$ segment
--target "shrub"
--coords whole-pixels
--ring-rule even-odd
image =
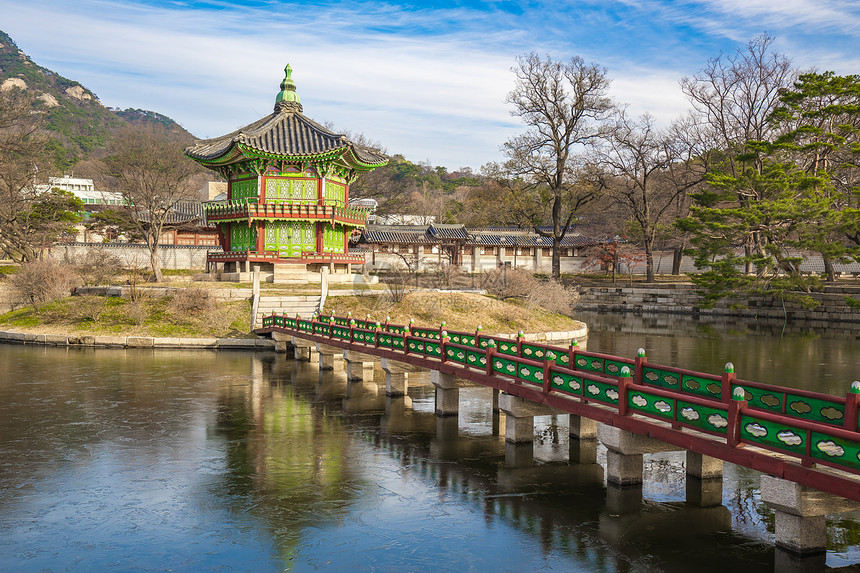
[[[18,273],[10,277],[9,281],[12,298],[16,303],[32,305],[35,311],[39,312],[39,307],[47,303],[59,300],[69,295],[74,288],[80,285],[80,278],[72,265],[58,261],[50,256],[43,259],[22,264]]]
[[[570,315],[574,307],[579,295],[575,291],[569,290],[558,282],[552,279],[544,281],[535,281],[535,284],[526,298],[527,303],[531,306],[537,306],[554,313],[566,315]]]
[[[578,295],[574,291],[570,291],[554,279],[539,280],[532,274],[524,270],[512,268],[500,268],[481,274],[481,286],[491,294],[502,300],[515,299],[524,301],[531,307],[539,307],[554,313],[569,315],[574,307]]]
[[[411,284],[414,280],[415,273],[412,268],[403,263],[398,262],[389,267],[383,281],[385,285],[391,300],[395,304],[401,302],[405,296],[409,294],[413,289]]]
[[[113,284],[122,272],[122,261],[115,255],[103,249],[97,247],[88,249],[83,255],[79,256],[75,262],[75,267],[84,285],[106,285]]]
[[[171,299],[168,305],[168,312],[172,315],[180,317],[183,316],[192,316],[210,312],[215,308],[215,301],[210,290],[201,287],[197,285],[192,286],[179,290]]]
[[[84,295],[79,297],[75,297],[74,303],[69,306],[67,311],[68,319],[75,323],[84,322],[97,322],[107,308],[108,304],[108,300],[106,296]]]
[[[505,267],[505,268],[494,269],[481,275],[481,287],[491,294],[504,301],[513,298],[525,300],[528,296],[531,290],[537,283],[532,274],[519,269]]]

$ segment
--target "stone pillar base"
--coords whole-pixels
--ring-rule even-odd
[[[431,383],[435,386],[435,415],[442,416],[457,415],[459,410],[459,385],[455,377],[438,371],[433,370],[430,374]]]
[[[643,454],[622,454],[608,448],[607,453],[607,462],[606,466],[607,480],[610,483],[621,486],[639,485],[643,482]]]
[[[522,443],[533,443],[534,437],[534,419],[532,416],[518,417],[514,417],[511,415],[506,415],[505,424],[505,436],[506,442],[515,444]]]
[[[408,374],[405,372],[398,372],[386,371],[385,378],[385,389],[386,395],[393,396],[401,396],[406,394],[408,389]]]
[[[438,416],[457,416],[459,411],[459,388],[445,389],[437,387],[435,391],[435,414]]]
[[[347,362],[346,367],[347,379],[360,381],[363,380],[372,381],[374,376],[374,362]]]
[[[686,451],[686,471],[687,475],[696,477],[702,479],[722,478],[723,472],[723,462],[724,461],[691,451]]]
[[[761,500],[775,511],[775,542],[777,546],[795,554],[803,555],[820,553],[826,551],[826,534],[825,515],[857,510],[860,505],[847,499],[802,486],[797,483],[767,475],[761,475]]]
[[[343,366],[343,361],[342,357],[339,353],[319,352],[319,366],[320,370],[340,370]]]

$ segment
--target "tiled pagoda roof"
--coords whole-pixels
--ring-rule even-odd
[[[224,136],[198,141],[184,151],[193,159],[204,162],[230,163],[241,160],[246,154],[284,159],[301,160],[341,158],[343,162],[352,167],[370,169],[384,165],[389,161],[386,156],[348,140],[346,135],[335,133],[304,115],[298,97],[295,93],[295,85],[289,78],[291,70],[288,65],[286,83],[282,83],[282,91],[278,96],[273,113]]]

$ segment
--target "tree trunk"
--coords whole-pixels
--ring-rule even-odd
[[[675,276],[680,275],[680,270],[682,261],[683,253],[683,245],[674,248],[673,253],[672,270],[671,274]]]
[[[561,226],[561,212],[562,202],[558,191],[556,188],[554,195],[552,211],[553,233],[552,275],[555,280],[560,280],[560,249],[561,239],[563,236]]]
[[[654,283],[655,281],[654,269],[653,254],[653,249],[650,241],[646,239],[645,243],[646,261],[646,283]]]
[[[835,272],[832,261],[828,255],[822,255],[824,265],[825,273],[827,277],[827,282],[835,282],[836,279]]]
[[[155,280],[155,282],[163,282],[163,276],[160,264],[158,253],[158,243],[150,245],[150,260],[151,266]]]

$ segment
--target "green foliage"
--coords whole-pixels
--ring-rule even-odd
[[[779,162],[771,154],[756,157],[761,168],[749,167],[736,177],[723,173],[711,173],[706,178],[714,192],[704,201],[692,207],[690,216],[678,222],[678,228],[691,235],[692,253],[697,267],[708,270],[691,278],[700,289],[706,307],[724,298],[731,298],[735,305],[744,306],[746,298],[770,295],[783,300],[791,300],[802,305],[815,305],[814,301],[807,293],[817,286],[818,278],[801,276],[799,269],[802,259],[795,253],[820,239],[819,231],[828,225],[832,214],[832,201],[822,190],[828,187],[828,178],[808,176],[791,162]],[[731,203],[725,199],[737,195],[745,199],[744,204]],[[723,201],[710,201],[713,196],[722,196]]]
[[[744,167],[737,176],[716,167],[706,175],[707,186],[692,196],[695,203],[688,218],[677,222],[677,227],[691,235],[692,253],[697,266],[708,270],[691,278],[700,288],[706,304],[712,305],[722,298],[731,298],[741,306],[749,296],[770,296],[808,306],[816,304],[808,293],[820,287],[820,279],[800,274],[801,253],[811,251],[823,256],[832,281],[832,262],[847,262],[860,252],[860,185],[860,76],[836,76],[833,72],[801,74],[792,89],[782,92],[779,106],[770,117],[776,135],[774,141],[745,141],[743,153],[735,158]]]
[[[115,114],[119,117],[131,123],[141,123],[156,124],[168,129],[178,128],[178,124],[170,118],[164,115],[154,111],[139,109],[128,108],[122,111],[116,111]]]

